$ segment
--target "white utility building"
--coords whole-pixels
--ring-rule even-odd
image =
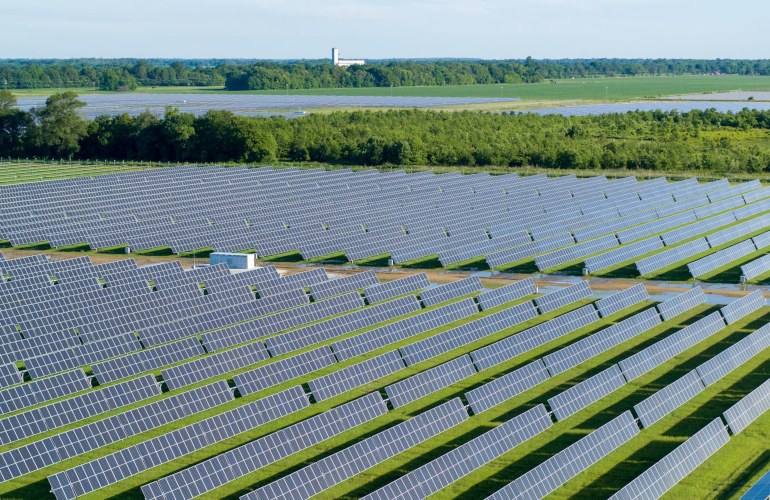
[[[358,59],[339,59],[339,48],[332,48],[332,62],[334,66],[347,67],[353,65],[364,65],[366,60]]]

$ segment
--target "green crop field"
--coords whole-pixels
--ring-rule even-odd
[[[729,75],[694,76],[627,77],[557,80],[553,83],[547,82],[531,84],[510,84],[416,87],[315,89],[289,89],[288,94],[293,95],[411,96],[436,97],[520,98],[529,101],[566,101],[573,100],[604,101],[606,97],[610,101],[638,100],[680,94],[719,92],[734,90],[770,90],[770,77]],[[222,87],[140,87],[135,93],[178,93],[215,94],[219,93],[236,94],[287,94],[286,90],[226,92]],[[61,89],[13,90],[18,97],[49,95]],[[103,93],[89,89],[72,89],[82,94]]]

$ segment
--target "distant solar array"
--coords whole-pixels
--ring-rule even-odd
[[[637,111],[658,111],[667,112],[676,111],[682,113],[697,110],[703,111],[711,109],[724,113],[729,112],[736,113],[746,108],[756,110],[765,111],[770,110],[770,103],[764,102],[729,102],[709,101],[691,102],[684,101],[680,102],[649,102],[582,105],[526,110],[521,113],[532,113],[542,115],[556,114],[566,116],[581,116],[617,113],[625,113]]]
[[[16,246],[46,241],[54,248],[81,245],[101,249],[126,246],[130,252],[169,247],[174,254],[210,248],[216,251],[252,251],[265,260],[285,253],[298,253],[304,260],[341,255],[354,262],[389,258],[397,264],[435,258],[444,266],[484,259],[490,267],[508,267],[531,258],[541,272],[583,262],[589,273],[602,273],[635,259],[644,275],[693,256],[691,239],[706,236],[701,252],[738,240],[770,226],[770,191],[756,181],[731,186],[725,180],[700,185],[695,178],[671,183],[662,177],[639,182],[632,177],[609,181],[602,176],[589,178],[475,174],[470,175],[448,174],[309,169],[186,166],[0,187],[0,236]],[[235,281],[257,288],[260,298],[288,291],[289,281],[262,280],[254,273],[243,273],[255,277],[223,278],[222,288]],[[344,292],[345,278],[337,284],[305,282],[315,299]],[[10,290],[46,277],[9,271]],[[369,279],[372,288],[369,303],[387,295],[392,285],[382,286]],[[79,271],[63,269],[55,277],[59,283],[73,282]],[[723,255],[708,262],[724,263],[728,257]],[[30,201],[46,200],[30,211]],[[767,247],[760,234],[753,243]],[[157,286],[164,286],[164,276],[159,276]]]
[[[291,117],[291,113],[275,113],[280,110],[300,111],[306,109],[349,107],[394,107],[417,108],[518,101],[518,98],[480,98],[434,97],[349,96],[299,95],[258,95],[250,94],[228,95],[186,94],[162,94],[140,93],[142,94],[108,95],[83,95],[78,98],[87,103],[83,113],[89,118],[94,118],[100,115],[117,115],[125,113],[135,116],[148,110],[155,115],[162,116],[168,106],[178,107],[182,112],[202,115],[211,110],[228,110],[241,115],[272,115],[279,114]],[[18,99],[18,108],[25,110],[45,104],[45,98],[23,97]]]

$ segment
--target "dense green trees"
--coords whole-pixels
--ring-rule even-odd
[[[493,165],[532,166],[559,169],[626,169],[704,171],[715,173],[770,171],[770,112],[744,110],[736,114],[695,111],[687,113],[640,112],[582,117],[497,114],[480,112],[442,112],[414,110],[343,112],[313,114],[297,119],[242,117],[227,111],[213,111],[197,117],[169,107],[162,119],[146,112],[134,117],[126,114],[112,117],[102,116],[88,123],[76,114],[81,104],[73,93],[53,95],[42,108],[26,113],[12,107],[13,99],[8,93],[0,93],[0,156],[72,157],[87,159],[211,162],[237,161],[262,163],[276,160],[311,161],[368,165],[444,165],[482,167]]]
[[[299,89],[346,87],[369,87],[486,84],[532,82],[561,78],[601,76],[673,75],[716,73],[747,75],[770,75],[770,61],[765,60],[599,59],[575,60],[526,60],[484,61],[462,60],[419,60],[369,61],[367,65],[345,68],[333,67],[329,59],[285,62],[259,61],[193,60],[86,60],[58,61],[0,60],[0,83],[7,88],[99,87],[104,90],[133,89],[138,85],[145,86],[191,85],[196,86],[225,85],[228,90]]]

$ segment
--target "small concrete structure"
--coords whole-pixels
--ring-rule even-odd
[[[240,253],[215,253],[210,253],[210,264],[213,265],[221,263],[227,264],[230,269],[255,269],[255,260],[256,254],[252,253],[248,254]]]

